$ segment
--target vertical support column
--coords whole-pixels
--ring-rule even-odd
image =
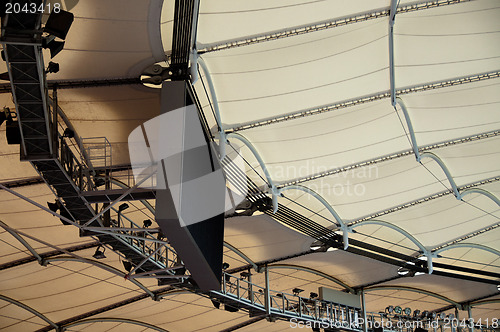
[[[271,304],[270,300],[269,283],[269,271],[267,265],[266,265],[264,269],[265,275],[265,304],[266,314],[269,315],[270,315],[270,310]]]
[[[250,268],[248,270],[248,285],[249,299],[252,304],[254,303],[253,285],[252,282],[252,274]]]
[[[467,308],[469,323],[470,324],[469,327],[469,332],[474,332],[474,325],[472,320],[471,322],[472,317],[472,313],[471,312],[472,308],[469,304],[467,307]]]
[[[363,317],[363,331],[366,332],[368,331],[367,317],[366,313],[366,309],[365,294],[364,289],[362,289],[361,292],[362,315]]]
[[[52,128],[53,150],[53,157],[57,158],[58,150],[58,105],[57,88],[57,84],[55,84],[53,88],[53,97],[52,118]]]

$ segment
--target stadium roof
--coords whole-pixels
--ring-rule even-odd
[[[356,1],[283,0],[275,1],[201,1],[199,5],[196,37],[190,62],[194,69],[191,78],[198,103],[218,146],[229,154],[238,149],[247,162],[246,175],[255,186],[271,198],[277,211],[225,219],[224,256],[230,271],[240,272],[256,265],[269,267],[270,289],[291,293],[296,287],[315,293],[320,286],[341,290],[364,290],[368,312],[380,312],[390,305],[433,311],[454,312],[457,306],[462,319],[469,305],[474,319],[496,318],[500,312],[500,74],[500,6],[497,0],[392,1]],[[289,322],[251,318],[246,311],[231,312],[215,309],[209,298],[181,289],[158,285],[156,279],[127,280],[121,257],[108,247],[103,260],[92,257],[99,245],[93,237],[80,237],[77,227],[62,224],[57,217],[4,189],[0,193],[0,328],[9,331],[50,330],[62,325],[69,331],[144,331],[151,329],[174,331],[261,331],[288,330]],[[65,5],[75,16],[63,50],[54,60],[60,64],[60,72],[46,74],[49,85],[58,82],[57,102],[80,138],[106,137],[112,149],[112,166],[117,169],[129,163],[128,134],[139,125],[160,114],[160,91],[135,82],[147,67],[155,63],[170,64],[174,18],[174,1],[150,0],[87,0]],[[41,205],[54,201],[55,195],[28,161],[20,161],[20,145],[7,145],[4,123],[0,128],[0,184]],[[154,209],[136,200],[122,215],[140,224],[145,217],[154,221]],[[342,240],[335,246],[310,229],[330,230]],[[12,110],[16,108],[8,86],[3,84],[0,102]],[[303,220],[297,224],[277,216],[282,211],[296,212]],[[253,283],[265,284],[264,274],[253,271]],[[130,174],[127,170],[115,173],[124,183]],[[45,66],[51,60],[48,51],[44,50]],[[0,62],[0,72],[7,72],[6,63]]]

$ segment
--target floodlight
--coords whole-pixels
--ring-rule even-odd
[[[402,308],[399,306],[397,306],[394,308],[394,312],[397,314],[402,314]]]
[[[98,249],[102,248],[101,247],[100,245],[96,250],[93,256],[96,259],[102,259],[106,258],[105,253],[104,255],[105,249],[105,247],[102,247],[103,249],[102,251]]]
[[[241,278],[248,278],[252,275],[251,274],[250,272],[243,271],[245,272],[241,272],[240,274]]]
[[[55,40],[53,36],[52,37],[48,37],[42,40],[42,47],[46,49],[49,49],[50,51],[51,58],[53,58],[64,48],[65,42],[57,41]]]
[[[66,128],[63,133],[63,137],[70,138],[74,138],[75,136],[75,132],[71,129],[70,128]]]
[[[106,182],[105,181],[103,178],[94,178],[94,183],[96,187],[100,187],[104,185],[105,185]]]
[[[408,307],[404,309],[404,311],[405,315],[409,316],[412,312],[412,309]]]
[[[121,212],[129,208],[129,205],[126,203],[124,203],[120,205],[118,211]]]
[[[414,310],[413,315],[415,318],[419,316],[421,312],[419,309],[415,309],[417,310]]]
[[[16,144],[20,144],[21,142],[21,135],[18,123],[18,121],[9,121],[9,118],[7,118],[6,130],[6,134],[7,142],[9,145]]]
[[[60,67],[59,64],[51,61],[51,63],[50,61],[46,70],[47,73],[55,73],[59,72]]]
[[[132,269],[132,263],[128,261],[123,260],[122,263],[124,267],[124,269],[128,272],[130,272]]]
[[[391,305],[387,307],[386,306],[385,311],[390,314],[393,312],[394,312],[394,307]]]
[[[3,110],[5,111],[0,112],[0,126],[6,119],[7,121],[7,115],[5,109]]]
[[[222,269],[224,270],[228,269],[230,265],[226,262],[225,261],[222,265]]]
[[[310,292],[310,299],[313,299],[318,297],[318,294],[314,292]]]
[[[46,23],[43,31],[53,35],[62,39],[65,39],[68,32],[72,24],[74,19],[74,15],[72,13],[62,10],[58,12],[52,11]]]
[[[143,224],[144,228],[147,228],[151,226],[152,225],[152,221],[149,219],[147,219],[143,221]]]
[[[295,288],[293,289],[292,290],[293,294],[298,296],[300,293],[304,291],[303,289]]]

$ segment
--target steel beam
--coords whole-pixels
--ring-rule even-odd
[[[257,120],[239,125],[236,127],[226,128],[226,133],[245,130],[283,122],[302,118],[359,105],[384,99],[390,98],[391,95],[390,90],[385,90],[370,95],[357,97],[357,98],[341,101],[334,104],[312,108],[271,118]],[[431,82],[419,85],[404,87],[396,90],[395,95],[400,96],[408,94],[444,88],[454,86],[467,84],[485,80],[494,79],[500,77],[500,71],[492,71],[473,75],[447,79],[440,81]]]
[[[300,35],[347,25],[388,16],[392,14],[390,10],[386,8],[376,9],[376,10],[340,18],[333,20],[324,21],[297,27],[290,30],[275,31],[270,34],[255,35],[241,39],[236,39],[222,43],[207,45],[198,52],[203,53],[225,50],[233,48],[251,45]],[[439,0],[435,1],[428,1],[410,4],[397,9],[397,13],[403,13],[410,12],[449,5],[465,2],[471,0]]]
[[[49,324],[50,324],[50,326],[58,331],[59,327],[58,325],[41,313],[27,305],[23,303],[9,297],[0,294],[0,299],[15,305],[31,313],[40,318]]]
[[[411,150],[407,150],[383,156],[338,168],[328,170],[317,174],[291,180],[285,183],[277,185],[278,189],[307,182],[321,178],[364,167],[367,167],[389,161],[408,156],[415,152],[413,149]],[[445,147],[468,143],[500,136],[500,130],[495,130],[487,132],[446,141],[435,143],[421,147],[420,148],[421,152],[426,152]]]

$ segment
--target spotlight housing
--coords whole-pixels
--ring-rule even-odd
[[[147,228],[151,226],[152,225],[152,221],[149,219],[147,219],[143,221],[143,224],[144,228]]]
[[[60,67],[59,64],[51,61],[52,62],[49,62],[46,72],[49,73],[55,73],[59,72]]]
[[[128,272],[130,272],[132,269],[132,263],[128,261],[124,260],[123,259],[122,263],[124,267],[124,269]]]
[[[49,16],[45,25],[43,31],[53,35],[62,39],[65,39],[74,19],[74,15],[67,11],[61,10],[58,12],[52,11]]]
[[[225,261],[222,265],[222,269],[224,270],[228,269],[230,265],[226,262]]]
[[[403,311],[401,306],[397,306],[394,308],[394,312],[397,314],[402,314]]]
[[[310,292],[310,299],[313,299],[318,298],[319,295],[318,294],[314,292]]]
[[[69,128],[66,128],[63,133],[63,137],[70,138],[74,138],[75,136],[75,134],[73,130]]]
[[[42,40],[42,47],[46,49],[49,49],[51,57],[52,58],[54,58],[57,54],[61,52],[64,47],[65,43],[64,41],[56,41],[53,36],[50,36]]]
[[[292,290],[293,294],[298,296],[298,295],[305,290],[299,288],[295,288],[293,289]]]
[[[129,208],[129,205],[126,203],[124,203],[120,205],[118,209],[119,212],[121,212]]]
[[[102,259],[106,258],[105,253],[104,255],[105,251],[105,247],[103,247],[99,246],[96,250],[93,256],[93,258],[98,259]],[[103,250],[98,250],[101,248],[103,248]]]

